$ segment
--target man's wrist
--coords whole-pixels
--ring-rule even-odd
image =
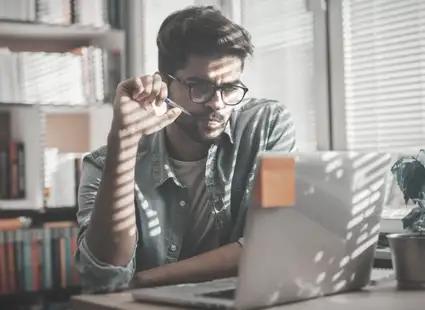
[[[139,142],[141,138],[141,135],[136,133],[130,128],[122,128],[120,129],[114,126],[112,126],[109,132],[107,137],[108,153],[111,151],[119,153],[126,152],[127,156],[136,155]]]
[[[161,267],[154,268],[149,270],[141,271],[135,274],[129,286],[131,288],[142,288],[151,287],[162,283],[162,281],[166,280],[166,277],[164,278],[163,272],[166,267],[167,266],[159,266]]]

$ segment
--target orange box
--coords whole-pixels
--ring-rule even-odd
[[[258,177],[254,191],[254,198],[259,205],[264,208],[283,207],[291,207],[295,205],[295,161],[293,158],[283,157],[266,157],[262,159]]]

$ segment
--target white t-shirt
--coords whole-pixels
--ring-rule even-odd
[[[180,161],[170,158],[170,164],[177,178],[182,184],[188,188],[188,200],[190,212],[189,228],[187,233],[184,237],[180,258],[184,259],[207,251],[212,250],[218,247],[218,239],[214,224],[214,219],[211,215],[212,210],[208,202],[208,198],[205,181],[206,158],[197,161],[187,162]]]

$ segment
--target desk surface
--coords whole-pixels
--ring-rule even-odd
[[[423,310],[425,302],[425,291],[397,291],[395,281],[389,281],[378,286],[370,287],[361,292],[342,294],[331,296],[275,307],[270,309],[299,310],[321,309],[334,310],[359,310],[375,309],[396,310],[404,309],[415,310]],[[71,300],[71,310],[154,310],[177,309],[183,309],[177,307],[165,306],[134,302],[131,296],[131,292],[102,295],[83,295],[75,297]]]

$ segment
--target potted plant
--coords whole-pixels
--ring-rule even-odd
[[[407,232],[398,234],[391,234],[387,236],[391,250],[393,267],[395,271],[395,275],[399,289],[425,289],[425,270],[424,266],[425,262],[425,167],[419,158],[421,155],[425,155],[425,150],[420,150],[419,154],[415,157],[400,157],[391,168],[391,172],[395,178],[398,186],[401,190],[403,194],[405,203],[411,201],[416,205],[402,220],[403,228]]]

